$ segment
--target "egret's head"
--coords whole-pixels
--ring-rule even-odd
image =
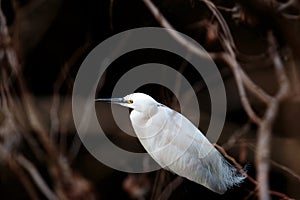
[[[111,103],[118,104],[125,107],[131,108],[137,111],[142,112],[147,112],[147,113],[153,109],[154,108],[156,108],[159,103],[155,101],[152,97],[146,94],[142,93],[133,93],[126,96],[122,98],[117,98],[99,99],[94,100],[96,101],[109,102]]]

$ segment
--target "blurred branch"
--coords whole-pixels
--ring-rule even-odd
[[[279,163],[272,160],[271,159],[271,164],[286,172],[295,178],[300,182],[300,175],[295,172],[289,168],[283,165],[279,164]]]
[[[1,162],[3,161],[9,165],[11,170],[17,175],[24,187],[28,193],[29,197],[33,200],[38,200],[39,198],[38,199],[37,193],[34,187],[29,178],[20,167],[12,158],[11,152],[6,149],[1,143],[0,145],[0,158]]]
[[[290,70],[291,81],[291,85],[293,90],[294,90],[295,95],[299,100],[300,98],[300,83],[299,74],[299,70],[296,65],[296,61],[292,55],[291,54],[290,62],[290,66],[291,72]]]
[[[236,47],[235,43],[229,28],[225,20],[217,8],[214,4],[213,2],[206,0],[198,0],[200,1],[205,3],[205,4],[209,9],[212,13],[215,18],[216,16],[217,21],[218,21],[220,26],[221,26],[224,36],[225,37],[220,39],[224,40],[227,40],[228,43],[234,52],[236,52],[238,51]]]
[[[209,6],[210,10],[212,10],[221,26],[223,31],[225,35],[221,37],[221,42],[225,50],[225,53],[206,53],[193,44],[186,40],[180,35],[176,32],[172,31],[169,31],[170,35],[179,43],[181,44],[191,52],[203,58],[222,59],[228,64],[232,71],[236,80],[241,101],[244,108],[250,119],[257,124],[261,122],[261,120],[255,113],[251,107],[250,103],[247,97],[244,85],[255,95],[264,102],[267,103],[270,101],[271,97],[262,90],[259,86],[254,83],[242,69],[236,59],[234,51],[235,45],[230,32],[229,28],[221,14],[217,10],[215,6],[210,2],[203,0],[203,2]],[[161,26],[170,30],[174,30],[173,26],[170,24],[158,9],[150,0],[143,0],[145,4],[152,13],[155,18],[160,24]]]
[[[247,123],[244,125],[239,129],[234,132],[228,140],[227,142],[222,145],[222,147],[224,150],[228,149],[232,147],[238,142],[241,137],[242,136],[246,134],[250,129],[250,123]]]
[[[50,165],[49,167],[49,171],[52,175],[58,185],[63,182],[62,178],[66,175],[61,175],[60,164],[57,159],[59,154],[54,146],[53,142],[49,138],[47,133],[35,108],[33,102],[32,97],[29,92],[23,79],[21,73],[21,66],[18,59],[15,51],[12,46],[10,37],[7,32],[6,21],[1,8],[0,8],[0,18],[1,22],[0,33],[4,41],[8,41],[3,45],[4,52],[5,50],[5,55],[7,59],[8,65],[12,70],[17,79],[17,83],[20,88],[20,93],[23,105],[24,110],[27,115],[27,119],[30,125],[34,131],[45,149],[49,157],[48,161]],[[61,187],[55,187],[60,191]],[[59,192],[62,196],[64,193],[60,192]],[[65,197],[61,196],[62,199]]]
[[[219,35],[221,43],[226,53],[223,56],[224,61],[228,64],[231,69],[236,81],[236,83],[240,97],[241,102],[245,110],[249,117],[254,123],[258,124],[262,121],[256,114],[253,110],[247,97],[246,92],[244,86],[244,82],[248,83],[247,84],[247,88],[253,88],[249,90],[254,94],[258,94],[257,97],[261,98],[263,95],[263,100],[266,101],[267,97],[264,93],[262,89],[258,90],[259,86],[255,85],[242,69],[236,58],[236,54],[235,53],[237,50],[235,46],[233,38],[229,28],[225,20],[214,5],[213,3],[206,0],[200,0],[207,5],[217,19],[218,22],[222,28],[224,33]],[[259,92],[253,92],[254,90]],[[245,81],[241,78],[244,78]]]
[[[158,9],[152,2],[151,0],[143,0],[143,1],[147,7],[152,13],[155,18],[162,27],[166,28],[166,29],[173,38],[180,44],[187,48],[187,50],[203,58],[209,59],[213,58],[212,59],[220,58],[220,54],[211,53],[209,54],[204,51],[196,46],[196,45],[187,40],[175,31],[172,30],[176,30],[173,27],[166,19],[163,15]]]
[[[240,66],[236,60],[233,51],[232,53],[232,50],[230,54],[225,54],[223,58],[228,64],[232,71],[235,78],[237,87],[238,87],[238,91],[240,96],[240,99],[244,109],[248,115],[252,122],[256,123],[257,124],[261,123],[261,119],[256,114],[253,110],[249,101],[247,97],[243,82],[241,74],[242,72],[240,71],[242,71]],[[225,46],[229,48],[231,47],[225,42]]]
[[[158,171],[157,170],[153,186],[151,198],[149,199],[154,200],[161,198],[163,193],[166,193],[166,196],[168,191],[164,191],[164,187],[169,187],[165,185],[171,184],[170,183],[169,172],[164,170],[165,169],[162,169]]]
[[[274,48],[270,48],[270,57],[273,58],[276,74],[279,84],[279,89],[274,98],[269,95],[261,88],[253,82],[243,70],[236,58],[237,49],[235,47],[234,41],[230,32],[228,25],[213,3],[206,0],[202,0],[208,7],[216,18],[222,29],[222,33],[219,33],[219,39],[225,51],[224,53],[219,53],[218,56],[214,56],[213,58],[220,57],[228,64],[234,76],[242,105],[247,114],[251,120],[253,122],[258,125],[257,153],[256,152],[257,172],[257,181],[250,177],[251,181],[257,185],[260,200],[266,200],[270,199],[270,192],[268,183],[269,163],[270,137],[272,126],[279,107],[279,103],[289,94],[289,82],[284,70],[282,62],[278,53]],[[267,104],[267,110],[261,119],[253,110],[246,94],[245,87],[254,95]],[[150,0],[144,0],[144,2],[161,26],[170,29],[174,29]],[[190,45],[185,39],[171,32],[170,34],[181,44],[191,51],[196,53],[203,58],[203,52],[199,53],[196,48],[191,50]],[[272,34],[268,35],[270,46],[274,46],[275,40]],[[271,194],[276,194],[285,198],[286,200],[287,196],[271,190]],[[224,156],[230,159],[226,153]],[[237,166],[241,169],[240,165]],[[235,161],[231,159],[231,161]]]
[[[109,11],[110,25],[111,30],[113,30],[114,26],[113,21],[113,14],[114,0],[110,0]]]
[[[46,197],[50,200],[54,200],[58,199],[57,197],[51,190],[47,185],[41,176],[38,171],[35,167],[31,162],[21,155],[17,155],[19,156],[16,156],[16,160],[20,165],[26,169],[28,173],[29,173],[36,184],[36,185]]]
[[[158,199],[161,200],[166,200],[170,199],[170,197],[172,193],[176,188],[180,186],[180,185],[183,181],[183,178],[179,176],[176,177],[176,178],[169,183],[161,193]]]
[[[262,88],[257,85],[247,76],[243,70],[240,70],[240,75],[242,79],[243,83],[248,90],[257,97],[265,103],[267,104],[271,102],[272,97],[265,92]]]
[[[216,144],[213,145],[221,152],[221,153],[225,158],[229,160],[238,168],[239,172],[245,175],[250,182],[256,185],[255,189],[249,193],[249,195],[244,199],[248,199],[251,196],[258,191],[259,191],[260,183],[253,178],[249,175],[247,173],[239,163],[224,150],[224,148]],[[287,196],[287,195],[280,192],[275,191],[271,190],[268,189],[266,192],[267,194],[271,194],[275,196],[279,197],[285,200],[291,200],[293,199]]]
[[[283,165],[278,163],[279,162],[273,161],[275,160],[270,160],[270,163],[276,167],[284,171],[290,175],[291,176],[298,180],[300,183],[300,175],[298,174],[294,171],[286,166]],[[255,153],[257,153],[256,147],[255,146],[248,143],[247,145],[249,149],[253,151]]]
[[[288,19],[296,20],[300,19],[299,2],[300,1],[294,0],[289,0],[285,2],[279,4],[277,10],[278,8],[278,10],[282,15]],[[295,13],[291,14],[287,12],[286,11],[290,8],[294,8],[298,10],[298,13]]]
[[[268,32],[268,37],[270,48],[270,56],[273,57],[275,70],[279,85],[279,89],[276,95],[268,105],[268,106],[262,121],[259,125],[257,143],[256,163],[257,165],[257,179],[259,183],[259,187],[258,190],[259,194],[259,198],[263,200],[269,200],[270,198],[268,193],[269,189],[269,173],[270,151],[270,146],[271,134],[273,123],[278,112],[280,102],[285,98],[286,98],[289,93],[289,82],[285,72],[283,64],[279,55],[276,49],[277,45],[274,37],[272,32]]]
[[[87,35],[84,45],[78,48],[72,55],[67,62],[63,65],[61,70],[56,81],[55,81],[53,89],[53,97],[52,104],[50,110],[50,135],[53,137],[60,133],[61,138],[60,142],[61,146],[65,147],[67,145],[63,142],[66,135],[67,134],[61,131],[63,130],[61,127],[66,125],[59,124],[62,120],[58,117],[62,114],[60,107],[61,107],[60,90],[64,82],[68,83],[68,81],[71,81],[70,85],[73,85],[73,80],[70,76],[69,78],[69,73],[71,69],[75,64],[82,56],[87,50],[90,45],[90,41]]]
[[[19,1],[13,0],[15,16],[14,22],[11,28],[13,29],[13,35],[12,37],[14,41],[18,41],[18,49],[21,59],[24,59],[39,43],[43,38],[52,23],[55,19],[57,15],[62,4],[62,1],[58,0],[53,0],[49,1],[45,0],[32,0],[28,1],[25,5],[19,6]]]
[[[20,130],[20,132],[24,132],[25,138],[30,138],[28,145],[35,145],[30,147],[40,160],[41,161],[46,164],[53,186],[54,193],[48,188],[43,177],[41,177],[35,167],[31,162],[20,155],[19,157],[15,158],[19,165],[26,169],[42,192],[48,199],[69,199],[69,196],[73,196],[80,199],[82,196],[91,195],[91,187],[88,182],[84,180],[81,176],[75,176],[70,166],[65,157],[59,150],[53,140],[52,141],[46,127],[46,123],[41,118],[33,98],[28,89],[24,80],[20,63],[7,29],[6,20],[1,8],[0,9],[0,46],[1,64],[5,62],[6,70],[14,76],[15,80],[14,86],[18,88],[18,94],[21,99],[20,110],[16,110],[17,112],[15,115],[21,115],[18,120],[30,127],[30,132],[25,132],[24,130]],[[5,100],[10,97],[10,108],[14,109],[16,102],[10,95],[11,91],[8,89],[6,90],[7,96],[1,93],[1,97]],[[41,150],[46,152],[43,157],[38,156],[37,151]],[[24,115],[19,114],[21,109],[24,110]],[[6,80],[0,79],[2,83],[7,84]],[[78,187],[79,183],[87,187]],[[27,191],[31,196],[32,191]],[[30,135],[31,132],[37,136]],[[0,78],[4,78],[7,76],[3,76]],[[10,109],[7,113],[11,113]],[[43,147],[35,149],[39,146]],[[36,139],[38,142],[34,143]]]

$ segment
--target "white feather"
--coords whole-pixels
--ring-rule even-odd
[[[136,93],[125,96],[124,101],[133,102],[129,104],[123,103],[119,103],[123,106],[134,108],[130,115],[130,119],[135,132],[138,138],[145,149],[150,155],[160,166],[188,179],[204,186],[217,193],[221,194],[225,193],[227,189],[242,182],[245,177],[241,174],[236,172],[236,168],[226,161],[224,157],[219,153],[203,134],[185,117],[181,114],[157,102],[151,97],[145,94],[139,93]]]

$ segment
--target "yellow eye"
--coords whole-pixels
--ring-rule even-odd
[[[128,102],[127,100],[128,104],[132,104],[133,102],[133,100],[128,100]]]

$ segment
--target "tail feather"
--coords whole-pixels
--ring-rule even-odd
[[[246,177],[242,174],[237,171],[237,168],[230,164],[218,151],[214,149],[207,156],[203,158],[201,158],[201,172],[201,176],[198,177],[198,181],[197,182],[220,194],[221,194],[225,193],[228,189],[232,187],[240,184]]]

